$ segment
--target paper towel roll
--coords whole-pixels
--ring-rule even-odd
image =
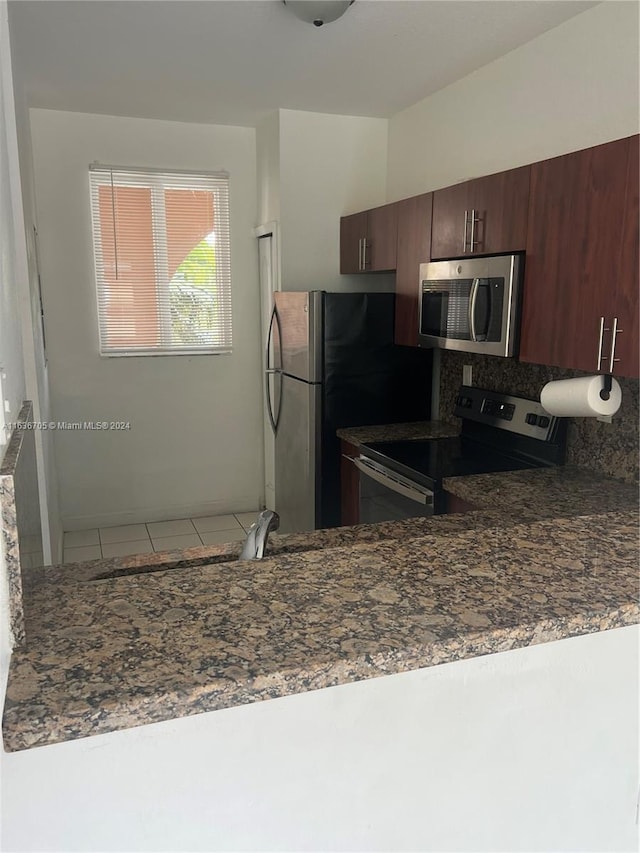
[[[603,415],[611,416],[617,412],[621,404],[621,390],[618,382],[613,378],[609,400],[603,400],[600,395],[604,385],[604,377],[600,375],[564,380],[553,381],[546,384],[541,391],[540,400],[543,407],[550,415],[566,417],[595,417]]]

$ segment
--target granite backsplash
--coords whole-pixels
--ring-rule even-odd
[[[587,468],[630,482],[637,482],[639,471],[639,380],[619,378],[622,391],[622,406],[610,424],[591,418],[570,419],[568,430],[567,463]],[[508,359],[441,350],[440,409],[440,420],[454,420],[455,397],[462,382],[462,365],[471,365],[473,369],[473,384],[479,387],[502,392],[509,392],[539,400],[542,387],[549,381],[590,375],[579,371],[523,363]]]

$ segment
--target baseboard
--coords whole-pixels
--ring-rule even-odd
[[[233,500],[223,500],[185,504],[157,507],[133,508],[117,512],[62,516],[63,531],[70,531],[113,526],[214,515],[222,515],[256,511],[264,507],[264,495],[241,496]]]

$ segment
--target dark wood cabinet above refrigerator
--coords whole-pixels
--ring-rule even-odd
[[[397,214],[397,205],[393,203],[343,217],[340,222],[340,273],[345,274],[371,272],[394,271],[396,266]]]

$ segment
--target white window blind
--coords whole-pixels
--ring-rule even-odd
[[[232,339],[228,173],[199,174],[91,165],[89,172],[99,327],[100,353],[107,356],[162,355],[231,352]]]

